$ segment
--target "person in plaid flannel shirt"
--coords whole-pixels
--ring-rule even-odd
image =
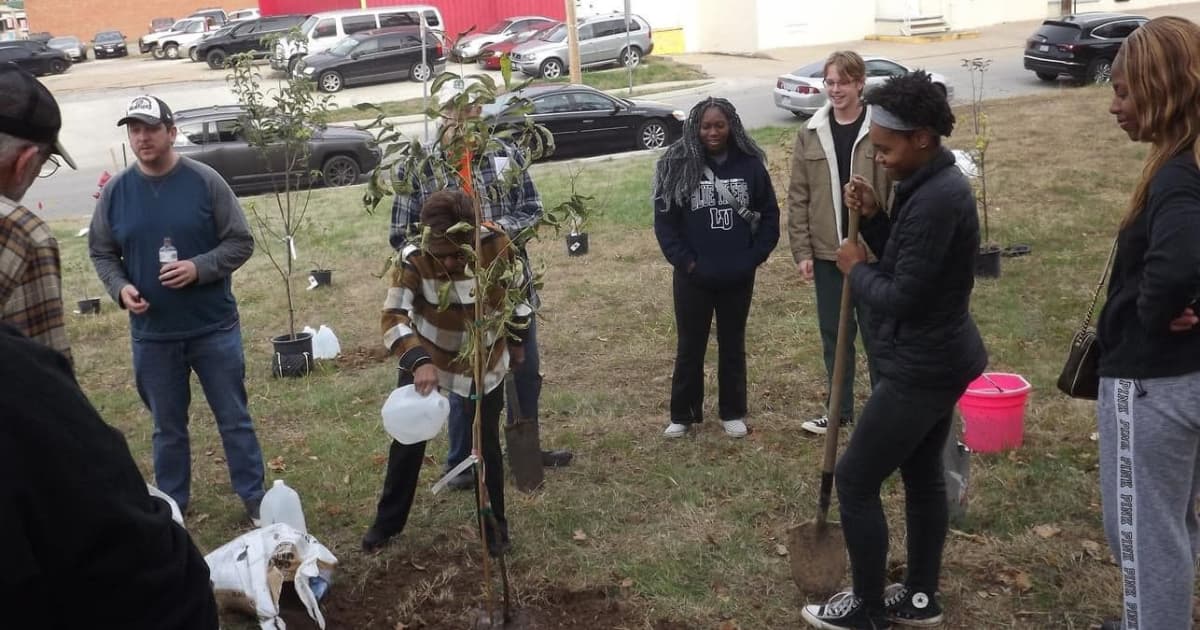
[[[65,327],[61,282],[61,267],[58,244],[50,229],[38,216],[19,202],[37,178],[51,175],[62,162],[75,169],[75,163],[61,146],[58,137],[62,122],[59,108],[53,96],[37,79],[14,65],[0,63],[0,125],[0,318],[28,337],[49,346],[70,358],[70,349]]]
[[[540,307],[540,299],[533,288],[531,267],[522,236],[542,219],[544,211],[540,196],[525,167],[525,158],[512,146],[502,142],[498,149],[479,156],[472,165],[472,182],[468,189],[480,191],[480,210],[485,224],[495,225],[517,244],[517,252],[525,263],[525,283],[530,289],[529,303],[535,310]],[[410,232],[416,228],[422,206],[432,193],[446,189],[463,189],[463,175],[458,172],[444,172],[434,167],[431,160],[420,175],[407,173],[399,166],[397,180],[411,185],[411,193],[394,195],[389,242],[396,251],[401,251],[409,242]],[[521,410],[527,419],[537,420],[542,379],[537,339],[537,324],[534,316],[528,329],[525,363],[513,370]],[[449,427],[449,447],[444,470],[449,471],[466,457],[470,448],[470,415],[467,402],[452,393]],[[574,454],[566,450],[543,450],[542,455],[543,464],[549,467],[568,466]],[[461,113],[450,107],[445,108],[448,122],[439,135],[445,136],[458,119],[479,115],[478,106]],[[471,476],[465,473],[453,479],[449,486],[458,489],[474,487]],[[516,169],[520,177],[511,177],[511,169]],[[511,407],[508,412],[511,419],[514,412]]]
[[[477,393],[482,397],[481,438],[483,475],[496,524],[485,524],[490,553],[500,555],[510,547],[504,501],[504,475],[499,434],[499,417],[504,404],[503,381],[511,363],[517,370],[526,358],[525,346],[533,311],[526,301],[515,306],[512,321],[505,333],[484,332],[482,383],[475,383],[472,362],[458,357],[467,340],[468,326],[475,316],[475,283],[463,247],[475,247],[475,229],[450,234],[450,228],[461,223],[476,225],[472,197],[457,189],[432,193],[423,205],[419,219],[431,232],[422,247],[406,243],[401,253],[401,261],[393,267],[391,284],[383,310],[381,325],[384,345],[399,359],[398,387],[413,384],[420,395],[428,395],[441,387],[466,402]],[[374,552],[403,530],[410,512],[427,443],[405,444],[392,440],[376,518],[362,540],[363,551]],[[514,262],[517,255],[503,230],[485,225],[479,228],[481,245],[477,251],[478,265],[483,269],[504,258]],[[503,308],[508,287],[497,287],[487,292],[484,308],[494,313]],[[465,418],[469,446],[474,413]],[[442,305],[444,289],[449,303]]]

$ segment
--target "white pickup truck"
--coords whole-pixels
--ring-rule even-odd
[[[139,43],[140,47],[151,51],[155,59],[176,59],[187,55],[190,51],[211,28],[207,18],[197,17],[182,19],[176,22],[166,31],[150,34],[143,37]]]

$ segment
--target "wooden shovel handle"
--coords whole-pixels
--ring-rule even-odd
[[[817,519],[818,528],[824,528],[831,501],[834,468],[837,456],[840,421],[842,413],[841,400],[845,385],[844,380],[844,373],[849,341],[848,326],[852,300],[850,278],[848,273],[844,278],[840,306],[838,329],[832,378],[829,399],[827,430],[825,436],[825,445]],[[849,210],[848,241],[854,242],[858,241],[860,216],[856,210]]]

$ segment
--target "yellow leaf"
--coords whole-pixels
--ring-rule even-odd
[[[1043,524],[1034,527],[1033,532],[1043,539],[1053,538],[1062,532],[1061,528],[1050,524]]]

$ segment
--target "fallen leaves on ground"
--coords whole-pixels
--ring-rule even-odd
[[[1049,539],[1054,537],[1061,533],[1063,529],[1051,524],[1044,524],[1033,527],[1033,532],[1043,539]]]
[[[271,459],[268,464],[268,468],[272,471],[277,472],[283,472],[287,470],[287,466],[282,456],[277,456]]]
[[[581,529],[576,529],[573,534],[572,539],[577,542],[582,542],[588,540],[587,534]]]

